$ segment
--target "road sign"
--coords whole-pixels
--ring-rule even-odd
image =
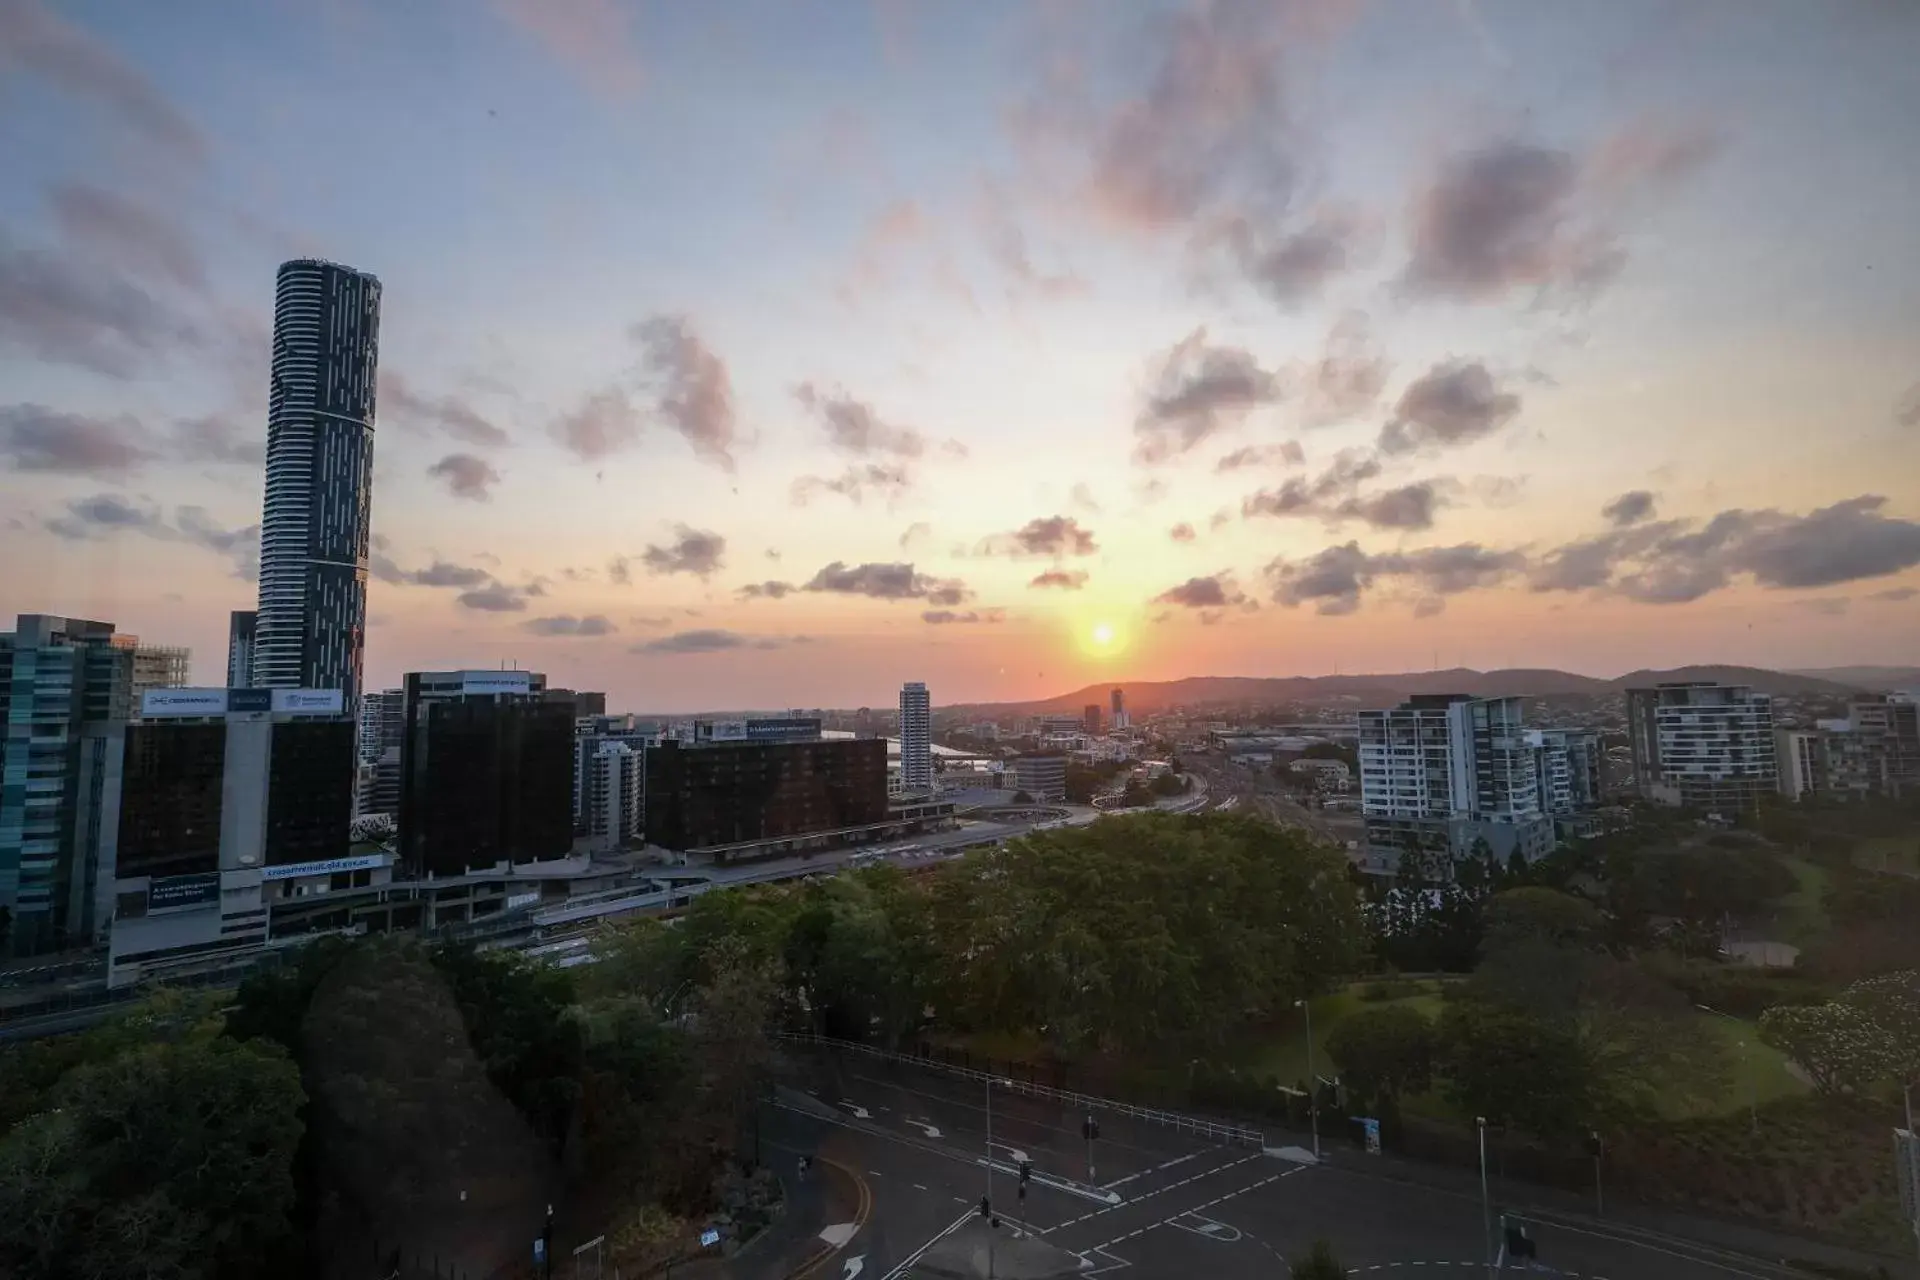
[[[1896,1163],[1896,1174],[1903,1213],[1907,1221],[1920,1223],[1920,1139],[1912,1131],[1896,1128],[1894,1132],[1894,1151]]]
[[[1376,1118],[1361,1118],[1365,1140],[1365,1148],[1368,1154],[1377,1155],[1381,1153],[1381,1130],[1380,1121]]]
[[[710,1248],[718,1244],[720,1240],[720,1231],[714,1228],[707,1228],[702,1231],[699,1238],[701,1246],[705,1248]]]
[[[536,1238],[533,1242],[533,1258],[536,1265],[541,1263],[545,1260],[546,1242],[541,1238]]]

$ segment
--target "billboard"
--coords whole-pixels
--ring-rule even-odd
[[[532,690],[532,673],[524,671],[477,671],[462,673],[461,692],[468,695],[529,694]]]
[[[815,717],[754,718],[745,722],[746,738],[756,741],[799,741],[818,740],[821,732],[821,720]]]
[[[274,881],[314,875],[331,874],[379,868],[386,865],[386,856],[377,853],[265,867],[260,872],[263,881]]]
[[[710,721],[705,739],[716,742],[729,742],[746,741],[749,737],[748,722],[740,720]]]
[[[215,716],[224,715],[228,707],[228,690],[224,688],[164,688],[147,690],[142,694],[141,715],[148,717],[181,716],[188,717]]]
[[[344,694],[342,690],[296,689],[271,689],[271,709],[276,712],[293,712],[331,714],[341,714],[344,708]]]
[[[217,905],[220,897],[220,876],[218,872],[192,874],[150,878],[147,894],[147,909],[149,913],[171,909],[201,907]]]
[[[228,712],[252,713],[270,712],[273,708],[275,690],[264,688],[233,688],[228,690]]]

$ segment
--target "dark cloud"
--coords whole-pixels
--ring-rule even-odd
[[[1099,550],[1093,533],[1081,526],[1075,517],[1055,515],[1033,519],[1018,530],[992,536],[984,541],[980,548],[982,554],[996,553],[1017,556],[1077,557],[1095,554]]]
[[[69,95],[93,102],[112,115],[119,126],[173,161],[197,170],[205,166],[209,150],[202,131],[139,70],[83,28],[59,17],[39,0],[11,0],[0,4],[0,66],[37,76]]]
[[[1004,621],[1004,610],[1000,609],[970,610],[962,613],[947,609],[922,611],[921,617],[923,622],[935,625],[984,623],[989,624],[996,624]]]
[[[1276,489],[1263,489],[1242,500],[1242,516],[1313,517],[1332,524],[1355,519],[1378,528],[1418,530],[1432,527],[1436,510],[1448,504],[1439,482],[1425,480],[1370,494],[1360,494],[1359,485],[1378,476],[1383,468],[1377,456],[1352,449],[1340,452],[1326,470],[1313,478],[1295,477]]]
[[[1920,564],[1920,523],[1882,515],[1885,497],[1864,494],[1797,517],[1771,511],[1756,513],[1732,541],[1726,553],[1731,567],[1750,573],[1763,586],[1783,588],[1819,587],[1892,574]]]
[[[1520,396],[1502,390],[1482,363],[1454,361],[1436,365],[1406,388],[1397,404],[1394,417],[1381,431],[1379,446],[1384,453],[1406,452],[1426,446],[1443,447],[1469,444],[1498,430],[1517,415],[1521,406]]]
[[[1636,524],[1655,516],[1656,495],[1647,490],[1634,490],[1622,494],[1602,507],[1601,514],[1613,527],[1622,528]]]
[[[1155,596],[1151,603],[1177,606],[1193,609],[1218,609],[1245,603],[1246,597],[1232,582],[1228,575],[1216,574],[1208,576],[1192,578]]]
[[[1436,508],[1445,504],[1432,481],[1421,481],[1368,495],[1348,498],[1329,513],[1339,519],[1358,519],[1376,528],[1422,530],[1432,527]]]
[[[0,233],[0,340],[48,362],[80,367],[115,378],[130,378],[141,366],[202,341],[196,329],[133,282],[101,263],[72,255],[14,246]]]
[[[1873,593],[1866,597],[1869,601],[1892,603],[1904,602],[1920,595],[1920,588],[1905,587],[1892,589]]]
[[[1241,447],[1223,456],[1215,463],[1215,472],[1223,474],[1245,469],[1274,466],[1303,465],[1305,461],[1304,450],[1297,441],[1288,441],[1275,445]]]
[[[383,371],[379,377],[378,402],[383,425],[395,417],[421,422],[463,442],[481,447],[497,448],[511,443],[509,434],[482,414],[465,399],[450,395],[430,399],[414,391],[409,381],[396,371]]]
[[[891,500],[904,494],[913,484],[913,474],[906,465],[898,463],[851,464],[839,477],[804,476],[795,480],[790,489],[791,500],[797,505],[805,505],[816,495],[822,492],[840,494],[859,506],[870,493],[879,493]]]
[[[793,584],[782,581],[770,580],[764,582],[745,585],[737,589],[736,594],[740,599],[780,599],[796,590]]]
[[[1283,390],[1278,375],[1262,367],[1253,355],[1241,348],[1210,345],[1205,327],[1198,328],[1159,357],[1153,385],[1135,423],[1137,461],[1153,464],[1168,461],[1187,453],[1220,430],[1244,420],[1255,409],[1278,402]]]
[[[205,287],[205,267],[190,237],[182,227],[157,211],[117,193],[79,181],[65,181],[55,185],[49,196],[55,220],[64,240],[137,276],[198,291]]]
[[[1894,408],[1894,420],[1900,425],[1908,427],[1920,426],[1920,381],[1908,388]]]
[[[466,608],[488,612],[523,612],[527,607],[527,591],[498,582],[494,582],[487,586],[463,592],[457,598],[457,603]]]
[[[1291,230],[1270,234],[1257,229],[1244,217],[1229,219],[1221,235],[1238,268],[1265,297],[1287,310],[1317,299],[1327,281],[1347,270],[1363,256],[1363,223],[1350,210],[1327,210]]]
[[[1193,525],[1187,522],[1181,522],[1174,525],[1169,531],[1170,540],[1180,543],[1191,543],[1196,539],[1197,535]]]
[[[917,459],[926,452],[926,437],[912,428],[892,425],[881,420],[869,405],[854,398],[842,389],[822,390],[809,381],[794,388],[795,398],[814,415],[824,429],[830,443],[842,451],[860,456],[879,454],[904,459]]]
[[[572,615],[556,615],[531,619],[521,624],[521,629],[538,636],[591,638],[614,634],[618,629],[607,617],[598,614],[577,617]]]
[[[426,568],[404,575],[404,580],[409,584],[433,587],[456,588],[468,588],[480,586],[491,581],[491,575],[482,569],[455,565],[442,561],[435,561]]]
[[[860,595],[878,599],[924,599],[933,605],[948,606],[962,604],[971,594],[965,584],[957,580],[935,578],[917,571],[912,563],[864,563],[853,567],[836,560],[824,567],[800,589],[805,591]]]
[[[247,581],[257,581],[259,524],[231,527],[219,524],[204,508],[194,505],[176,506],[172,520],[168,520],[160,507],[143,499],[137,503],[119,495],[102,494],[66,502],[64,514],[41,521],[44,528],[62,538],[77,541],[108,537],[125,532],[134,532],[165,541],[182,542],[205,548],[231,560],[235,576]]]
[[[1052,569],[1042,572],[1029,581],[1028,587],[1036,589],[1055,588],[1066,590],[1078,590],[1084,586],[1089,576],[1085,570]]]
[[[1291,608],[1311,602],[1322,615],[1338,616],[1356,611],[1365,592],[1381,578],[1402,579],[1430,599],[1495,585],[1525,568],[1525,557],[1521,552],[1495,550],[1472,543],[1370,555],[1354,542],[1328,547],[1303,561],[1275,560],[1264,569],[1276,602]]]
[[[631,584],[632,579],[630,559],[626,556],[616,555],[609,560],[607,572],[609,581],[615,585],[625,586]]]
[[[685,316],[657,316],[632,326],[629,334],[642,350],[641,365],[653,415],[681,434],[698,456],[730,472],[734,470],[735,422],[731,379],[725,362],[704,343]]]
[[[127,474],[155,456],[145,432],[137,420],[124,416],[109,418],[67,413],[36,404],[26,403],[0,407],[0,459],[20,471],[104,477]]]
[[[44,521],[44,527],[58,536],[71,540],[83,540],[123,530],[154,532],[165,528],[165,521],[159,509],[149,504],[135,504],[118,495],[102,494],[70,501],[66,505],[66,514]]]
[[[1347,420],[1372,409],[1386,385],[1391,363],[1375,349],[1366,315],[1350,311],[1330,327],[1320,359],[1304,368],[1300,380],[1304,393],[1301,418],[1309,426],[1323,426]]]
[[[704,579],[724,565],[725,538],[717,533],[697,530],[681,523],[675,527],[675,540],[668,546],[649,545],[640,559],[649,572],[656,574],[689,573]]]
[[[671,634],[633,646],[631,652],[638,654],[700,654],[742,649],[766,650],[803,642],[803,637],[751,636],[724,629],[696,629]]]
[[[500,474],[486,460],[470,454],[456,453],[447,455],[426,469],[427,474],[444,482],[450,494],[454,497],[485,502],[491,495],[491,488],[501,480]]]

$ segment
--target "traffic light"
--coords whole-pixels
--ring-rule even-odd
[[[988,1197],[983,1195],[979,1203],[979,1213],[981,1217],[987,1218],[991,1217],[990,1201]]]
[[[1030,1160],[1022,1160],[1019,1166],[1017,1188],[1017,1195],[1021,1202],[1025,1200],[1032,1173],[1032,1165]]]
[[[1090,1141],[1097,1139],[1100,1135],[1098,1122],[1089,1114],[1083,1121],[1082,1130],[1082,1135],[1085,1140]]]
[[[1586,1150],[1588,1157],[1596,1159],[1600,1158],[1604,1150],[1603,1141],[1597,1131],[1590,1131],[1586,1141]]]

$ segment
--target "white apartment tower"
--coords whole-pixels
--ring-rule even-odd
[[[902,686],[899,696],[899,734],[902,790],[907,793],[932,791],[933,785],[930,693],[923,682],[909,682]]]
[[[1771,698],[1748,687],[1704,682],[1678,682],[1627,690],[1628,734],[1638,790],[1648,800],[1724,813],[1754,808],[1761,795],[1777,790],[1777,763]]]

